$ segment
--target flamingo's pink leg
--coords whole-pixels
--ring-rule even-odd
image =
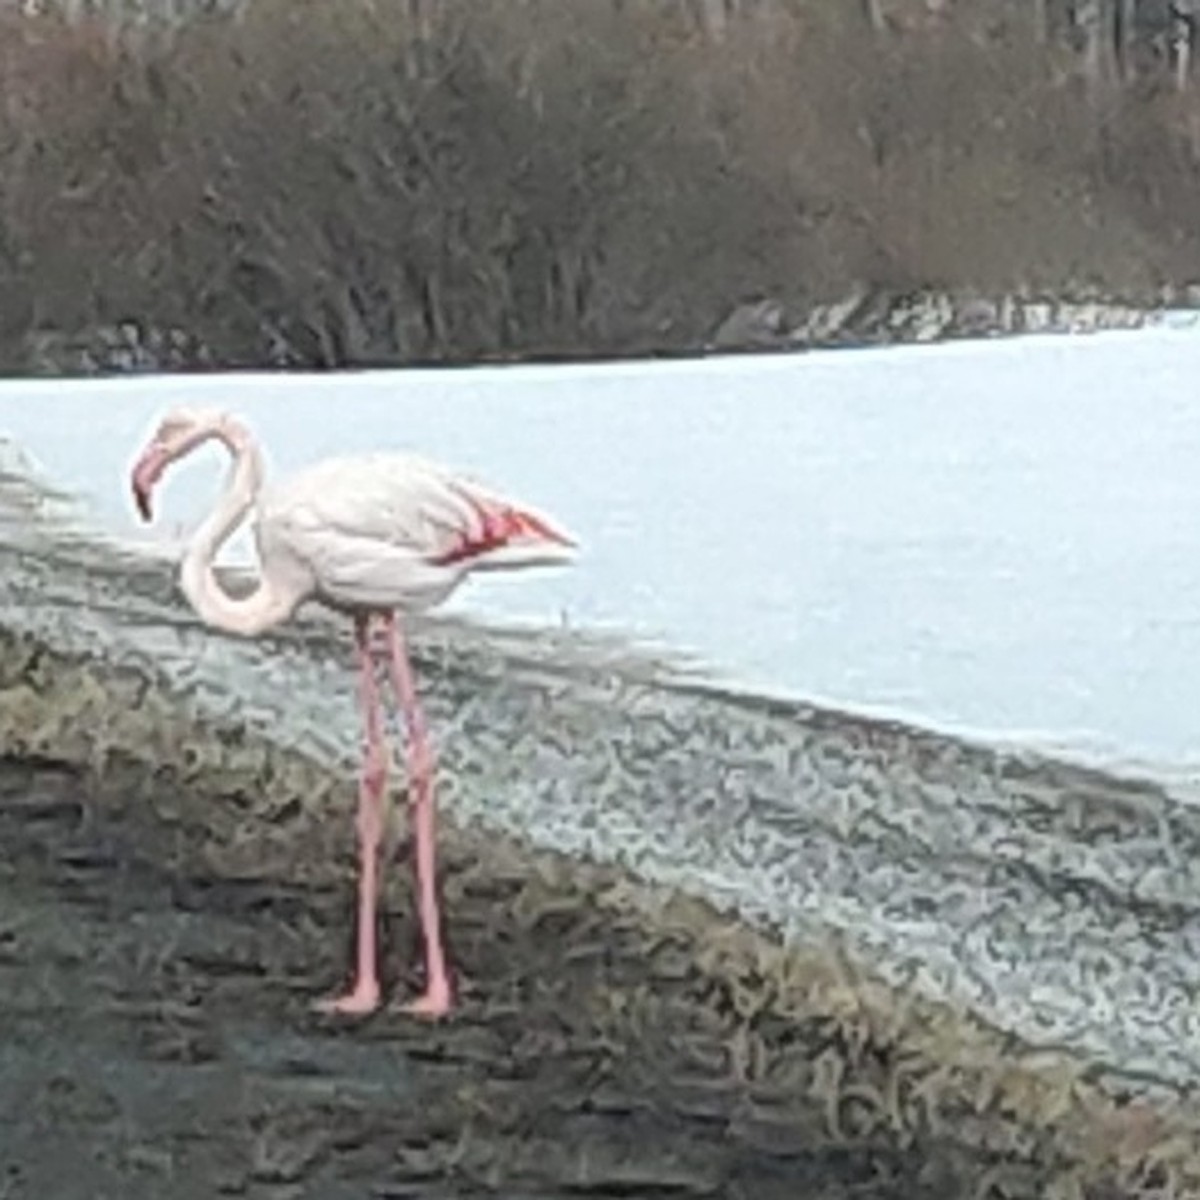
[[[426,978],[424,995],[400,1007],[413,1015],[432,1017],[444,1016],[452,1007],[452,996],[442,940],[441,921],[437,896],[435,854],[435,816],[433,790],[433,760],[422,710],[417,697],[404,636],[397,618],[391,613],[384,618],[390,645],[390,672],[397,699],[405,717],[409,738],[408,766],[409,770],[410,804],[415,828],[415,854],[419,913],[425,950]]]
[[[374,664],[370,649],[367,619],[359,616],[355,623],[356,646],[360,672],[360,700],[364,715],[365,739],[363,768],[360,780],[357,825],[360,859],[358,886],[357,955],[355,981],[350,991],[337,997],[319,1002],[317,1008],[326,1013],[365,1014],[376,1010],[380,999],[380,987],[377,971],[377,905],[379,853],[383,830],[383,799],[387,776],[387,756],[384,744],[380,699],[374,676]]]

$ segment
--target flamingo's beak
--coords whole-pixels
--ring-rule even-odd
[[[134,466],[131,476],[131,490],[136,507],[142,519],[147,522],[152,519],[152,507],[151,500],[153,489],[171,458],[168,450],[159,443],[152,443],[142,455]]]

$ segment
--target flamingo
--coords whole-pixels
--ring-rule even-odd
[[[576,540],[548,517],[446,467],[406,453],[386,452],[326,459],[264,490],[265,469],[261,452],[245,423],[224,411],[177,408],[164,415],[131,470],[132,497],[144,522],[152,520],[152,491],[168,467],[208,441],[222,443],[233,459],[226,485],[213,510],[192,535],[182,556],[179,580],[184,595],[205,624],[232,635],[254,637],[288,619],[301,603],[310,599],[353,619],[359,691],[365,734],[357,813],[358,864],[356,961],[352,987],[315,1005],[325,1013],[368,1014],[380,1005],[376,933],[379,859],[387,769],[372,623],[382,630],[384,663],[408,732],[409,801],[415,835],[418,908],[425,955],[425,993],[398,1008],[417,1017],[438,1018],[452,1010],[453,998],[444,950],[435,879],[435,822],[432,757],[424,717],[417,697],[401,615],[426,610],[446,600],[472,572],[570,563],[575,558]],[[256,590],[236,599],[221,586],[214,571],[215,555],[252,510],[260,571]]]

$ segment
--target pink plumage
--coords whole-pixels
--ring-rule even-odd
[[[443,601],[472,571],[545,565],[570,560],[571,538],[514,501],[426,460],[404,454],[378,454],[356,458],[334,458],[296,475],[263,496],[259,504],[258,539],[264,563],[279,559],[310,570],[315,594],[338,607],[425,609]]]
[[[177,409],[164,417],[132,469],[132,493],[142,517],[150,520],[152,490],[169,465],[213,438],[228,448],[234,465],[218,505],[193,534],[182,558],[180,583],[189,601],[207,624],[236,635],[254,636],[286,619],[306,600],[315,600],[354,617],[366,738],[358,821],[360,856],[356,980],[347,993],[320,1006],[327,1011],[363,1013],[376,1009],[380,995],[376,961],[377,873],[387,763],[369,625],[376,619],[384,625],[388,674],[408,725],[410,793],[415,813],[418,898],[426,952],[426,991],[405,1011],[437,1017],[451,1008],[450,982],[444,957],[434,877],[434,823],[431,756],[398,614],[428,609],[444,601],[472,572],[566,564],[573,560],[576,541],[547,516],[447,467],[404,453],[382,453],[327,459],[267,488],[261,454],[245,425],[226,413]],[[233,598],[220,586],[213,569],[216,553],[252,511],[260,566],[260,585],[247,597]]]

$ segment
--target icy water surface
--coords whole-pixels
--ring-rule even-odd
[[[222,405],[247,415],[281,472],[334,452],[407,445],[476,471],[555,513],[583,538],[587,555],[577,571],[489,581],[464,592],[452,607],[487,617],[617,628],[689,652],[744,684],[901,716],[927,725],[1032,741],[1188,774],[1198,760],[1200,567],[1194,515],[1200,511],[1200,339],[1192,330],[1157,330],[700,362],[497,368],[306,376],[253,375],[0,384],[0,423],[62,482],[85,493],[112,528],[135,533],[124,471],[157,411],[173,403]],[[162,495],[162,536],[196,521],[219,487],[216,450],[181,468]]]

